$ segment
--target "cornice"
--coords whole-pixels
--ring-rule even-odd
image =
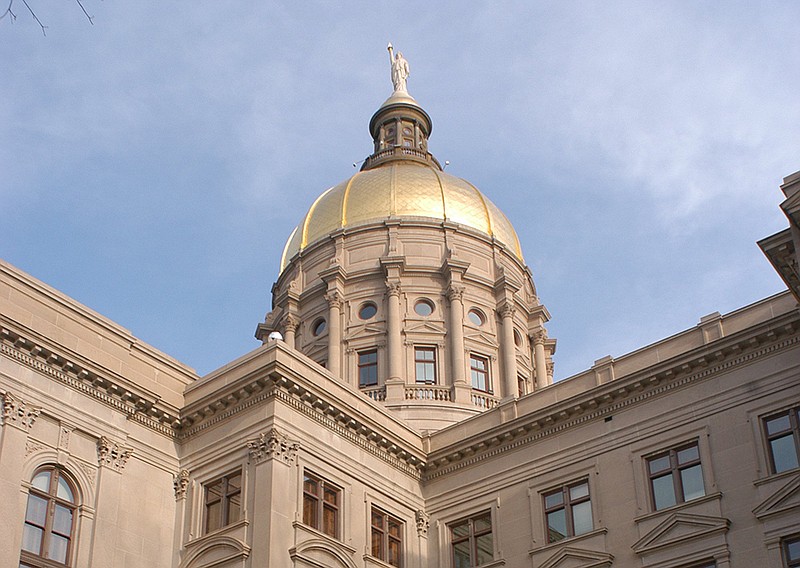
[[[160,400],[157,394],[129,387],[122,378],[110,372],[90,369],[75,356],[58,353],[31,337],[27,337],[0,323],[0,353],[29,368],[52,378],[63,384],[92,398],[126,415],[128,419],[162,435],[173,438],[177,435],[175,428],[179,425],[178,410]]]
[[[423,471],[423,480],[431,480],[500,455],[586,422],[604,418],[622,410],[704,379],[751,363],[761,357],[800,345],[798,314],[793,312],[759,326],[756,332],[726,338],[665,362],[614,380],[558,403],[520,417],[428,454],[428,459]],[[491,412],[502,412],[501,407]]]

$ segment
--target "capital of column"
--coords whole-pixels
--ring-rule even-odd
[[[446,292],[447,297],[450,302],[456,301],[463,302],[463,296],[465,289],[463,286],[454,285],[450,285]]]
[[[548,338],[546,330],[541,329],[534,332],[531,336],[532,341],[536,345],[543,345]]]
[[[341,294],[337,290],[332,290],[325,294],[324,298],[328,303],[330,308],[340,309],[342,300]]]
[[[22,399],[8,392],[3,395],[3,408],[2,412],[3,424],[7,424],[15,426],[25,431],[29,431],[41,411],[40,408],[27,405]]]
[[[190,474],[188,470],[182,468],[179,473],[173,476],[173,482],[176,502],[177,501],[185,498],[190,481]]]
[[[274,428],[266,432],[262,432],[258,438],[248,441],[247,445],[251,459],[257,463],[261,463],[269,459],[277,459],[288,465],[293,465],[300,447],[298,443],[292,442],[283,434]]]
[[[515,316],[516,308],[513,303],[509,301],[505,301],[499,308],[499,312],[502,318],[509,318]]]
[[[390,297],[399,297],[401,293],[401,286],[399,282],[392,280],[387,280],[386,284],[387,288],[387,292]]]
[[[415,517],[417,532],[419,536],[427,536],[428,531],[429,527],[429,516],[423,509],[418,509],[415,513]]]
[[[294,332],[299,327],[300,321],[298,317],[293,314],[289,314],[284,317],[283,321],[284,329],[288,332]]]
[[[104,466],[114,470],[120,472],[124,469],[133,452],[133,448],[123,446],[110,440],[106,436],[102,436],[97,442],[98,462],[99,466]]]

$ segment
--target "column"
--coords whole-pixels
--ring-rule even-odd
[[[546,358],[544,344],[547,337],[546,331],[542,328],[534,333],[531,338],[534,344],[534,363],[536,388],[542,388],[548,385]]]
[[[292,314],[288,314],[284,320],[284,341],[290,348],[296,349],[296,330],[300,323],[298,318]]]
[[[332,289],[324,296],[329,305],[328,322],[328,369],[337,377],[341,377],[341,297],[338,291]]]
[[[387,281],[388,296],[387,317],[388,380],[396,380],[402,378],[402,366],[401,313],[400,298],[401,290],[399,282],[393,281]]]
[[[22,533],[26,507],[26,497],[21,494],[22,486],[22,473],[29,430],[40,413],[40,409],[29,406],[18,397],[7,392],[3,397],[2,418],[2,426],[0,430],[0,501],[3,511],[0,515],[0,530],[4,537],[4,544],[0,549],[0,566],[18,566],[22,540]]]
[[[502,321],[502,329],[503,337],[501,347],[501,355],[503,363],[503,398],[511,397],[516,398],[518,394],[517,381],[517,371],[516,356],[514,338],[514,326],[513,317],[516,309],[510,301],[505,301],[499,309]]]
[[[450,303],[450,319],[448,333],[450,340],[449,345],[449,349],[451,356],[451,373],[454,384],[466,384],[464,353],[465,355],[463,324],[464,313],[463,302],[463,298],[464,286],[451,285],[447,291],[447,297]]]

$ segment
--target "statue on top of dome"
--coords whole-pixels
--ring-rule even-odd
[[[393,47],[391,43],[388,43],[388,49],[390,58],[391,70],[391,77],[395,93],[396,92],[400,92],[407,93],[407,79],[410,72],[410,66],[400,51],[395,55],[393,51]]]

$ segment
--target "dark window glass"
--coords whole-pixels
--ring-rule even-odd
[[[371,302],[367,302],[360,307],[359,314],[359,318],[363,320],[368,320],[375,316],[377,312],[377,306]]]
[[[242,477],[241,472],[235,472],[205,485],[205,532],[211,532],[240,520],[241,512],[241,487]]]
[[[304,474],[303,493],[303,523],[337,539],[339,534],[341,489],[321,478],[307,472]]]
[[[483,391],[488,393],[492,392],[489,374],[489,363],[487,358],[474,354],[470,354],[470,368],[472,388]]]
[[[432,314],[434,309],[433,305],[430,301],[426,300],[420,300],[416,302],[414,309],[417,314],[421,316],[426,317]]]
[[[325,330],[327,325],[325,319],[319,319],[314,323],[312,332],[313,336],[318,336],[322,334]]]
[[[770,466],[773,473],[781,473],[798,467],[798,457],[800,453],[800,429],[798,415],[800,407],[763,419],[770,460]]]
[[[432,347],[415,347],[415,375],[417,383],[426,383],[431,384],[436,382],[436,349]]]
[[[588,481],[583,481],[566,485],[543,495],[544,499],[548,542],[556,542],[565,538],[583,534],[593,529],[593,523]]]
[[[373,350],[358,352],[358,366],[359,386],[362,387],[375,386],[378,382],[378,365],[377,350]]]
[[[49,467],[37,472],[31,482],[31,487],[28,497],[23,532],[20,566],[39,566],[57,564],[70,565],[74,538],[76,502],[74,489],[61,470],[55,467]]]
[[[647,463],[652,499],[652,504],[655,510],[659,510],[704,496],[705,492],[698,445],[694,443],[689,445],[676,448],[647,459]]]
[[[783,542],[783,553],[785,564],[788,568],[800,567],[800,536],[795,536],[785,539]]]
[[[472,308],[468,313],[468,318],[472,324],[478,326],[482,326],[485,321],[485,317],[481,311],[476,308]]]
[[[374,557],[384,561],[392,566],[400,567],[402,563],[402,521],[377,508],[373,507],[371,511],[371,555]]]
[[[491,512],[487,511],[449,525],[450,530],[453,565],[457,568],[470,568],[482,565],[494,559],[494,555]]]

